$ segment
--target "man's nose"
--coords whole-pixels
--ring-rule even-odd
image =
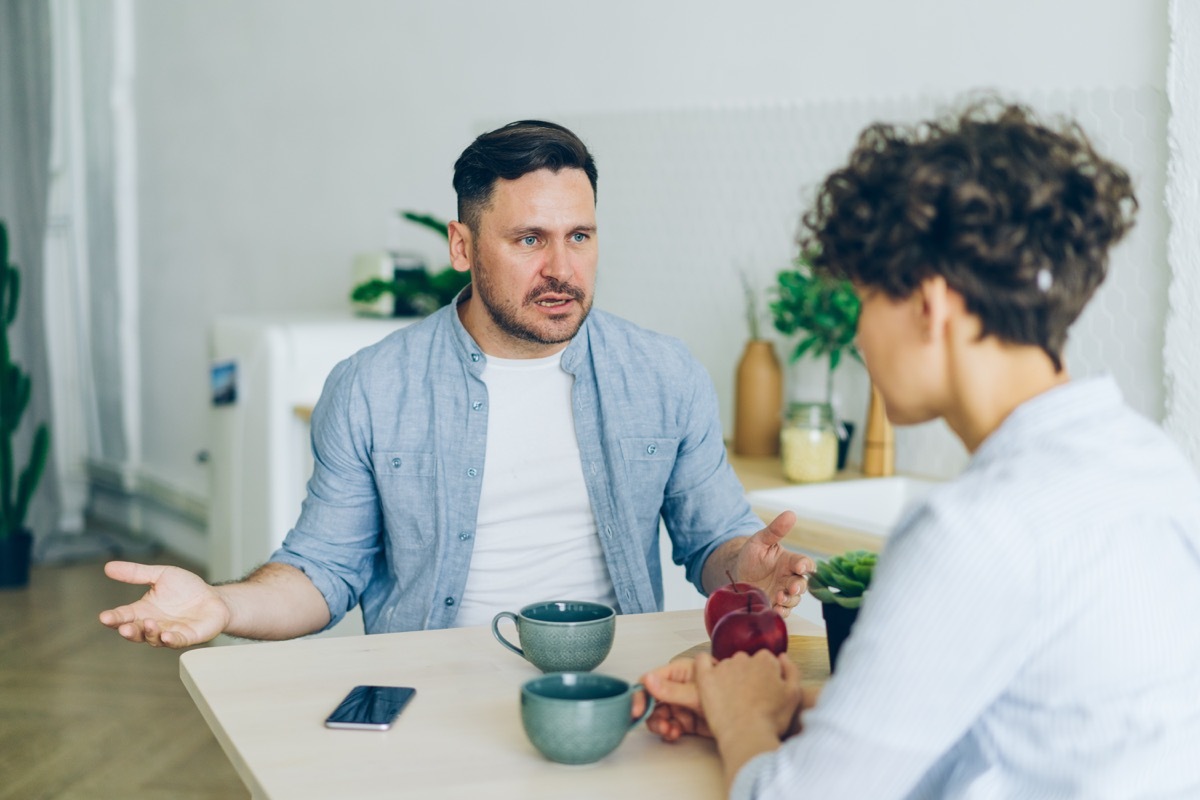
[[[565,242],[559,242],[547,248],[541,271],[542,276],[554,278],[560,281],[567,281],[574,273],[574,268],[572,262],[572,256]]]

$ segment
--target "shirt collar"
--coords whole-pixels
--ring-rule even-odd
[[[1075,379],[1037,395],[1018,406],[982,444],[976,452],[975,459],[984,458],[991,452],[1002,450],[1012,441],[1040,441],[1074,419],[1121,408],[1124,402],[1119,388],[1112,376],[1106,373],[1097,376]]]
[[[448,315],[457,345],[469,369],[477,376],[482,373],[487,358],[482,349],[463,325],[457,310],[458,306],[471,296],[472,285],[468,283],[453,300],[441,310]],[[590,325],[593,309],[577,333],[562,353],[561,365],[563,370],[573,375],[588,349]]]

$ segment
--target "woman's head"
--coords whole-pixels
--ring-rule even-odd
[[[863,131],[848,163],[825,179],[813,208],[804,216],[801,246],[814,252],[814,268],[897,299],[907,297],[926,279],[940,275],[981,322],[981,336],[1042,349],[1060,371],[1067,331],[1105,276],[1109,249],[1131,228],[1137,207],[1129,176],[1118,166],[1100,156],[1077,124],[1053,127],[1037,120],[1028,108],[986,100],[955,116],[909,127],[875,124]]]

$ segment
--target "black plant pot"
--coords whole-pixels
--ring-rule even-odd
[[[850,445],[855,425],[851,422],[842,421],[841,424],[844,428],[844,436],[841,435],[842,431],[838,431],[839,436],[838,447],[837,468],[839,471],[845,468]]]
[[[826,633],[831,673],[835,670],[837,657],[842,645],[849,636],[852,626],[858,614],[858,609],[849,609],[835,603],[822,603],[822,614],[826,624]]]
[[[26,529],[20,529],[3,538],[0,538],[0,588],[17,588],[27,586],[29,579],[29,571],[32,548],[32,534]]]

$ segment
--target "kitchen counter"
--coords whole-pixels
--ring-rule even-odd
[[[849,550],[859,549],[877,552],[882,548],[883,539],[875,535],[815,520],[799,518],[784,541],[789,548],[802,551],[810,555],[825,556],[840,554]],[[728,459],[747,493],[794,485],[783,477],[780,459],[776,456],[766,457],[739,456],[729,452]],[[834,480],[854,480],[866,477],[857,468],[849,467],[838,472]],[[766,522],[770,522],[778,513],[773,510],[754,508],[755,513]]]

